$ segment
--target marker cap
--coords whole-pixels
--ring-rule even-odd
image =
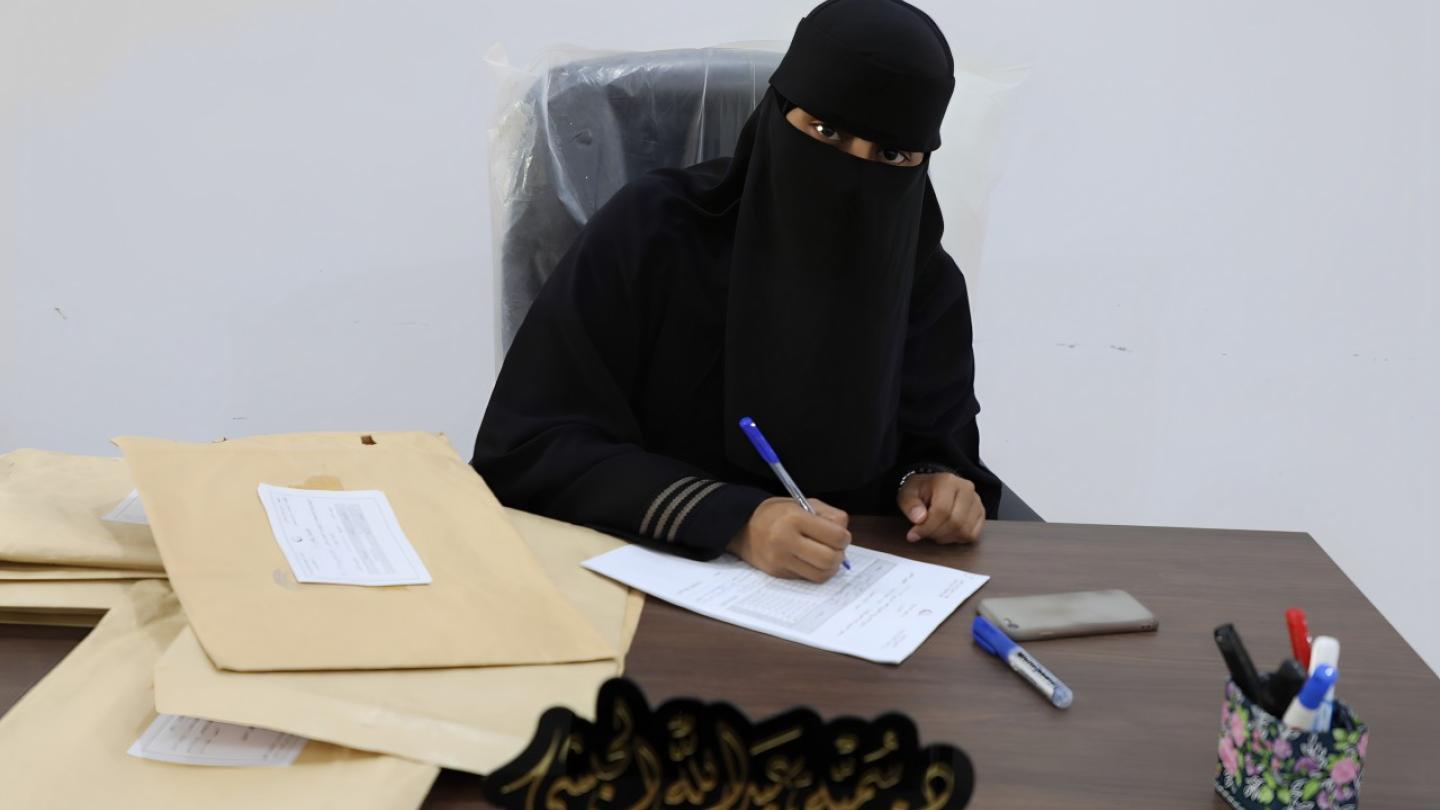
[[[997,627],[983,616],[977,614],[972,623],[972,634],[976,643],[988,652],[1003,659],[1018,645],[1006,635]]]
[[[1323,701],[1327,692],[1333,687],[1338,678],[1338,671],[1335,667],[1328,664],[1321,664],[1311,673],[1295,699],[1306,708],[1313,710],[1317,709]]]
[[[1310,667],[1311,644],[1305,614],[1301,609],[1291,607],[1286,612],[1286,619],[1294,657],[1307,671]]]
[[[1329,636],[1318,636],[1313,639],[1311,647],[1311,657],[1309,671],[1313,673],[1320,665],[1327,664],[1337,667],[1340,653],[1340,644],[1336,638]]]

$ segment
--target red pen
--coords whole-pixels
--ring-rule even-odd
[[[1291,608],[1286,611],[1286,619],[1294,658],[1308,671],[1310,663],[1311,651],[1311,644],[1307,626],[1305,613],[1300,608]]]

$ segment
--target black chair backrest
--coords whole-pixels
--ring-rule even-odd
[[[504,186],[501,245],[501,346],[506,350],[536,295],[587,219],[622,186],[636,177],[659,168],[680,167],[732,154],[739,132],[764,93],[781,54],[769,51],[717,48],[622,54],[560,65],[536,81],[523,102],[533,122],[533,138],[521,145]]]

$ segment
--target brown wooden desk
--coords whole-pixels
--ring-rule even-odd
[[[1289,653],[1283,611],[1294,604],[1306,608],[1312,632],[1334,635],[1343,641],[1341,695],[1371,727],[1362,808],[1440,807],[1440,773],[1431,762],[1440,714],[1440,682],[1319,547],[1305,534],[1014,523],[992,523],[982,544],[969,548],[906,544],[900,522],[857,518],[855,533],[859,544],[992,575],[992,581],[957,611],[911,659],[895,668],[810,649],[722,624],[653,601],[647,605],[627,667],[653,702],[680,695],[732,701],[755,718],[806,703],[828,717],[902,711],[916,718],[924,741],[950,741],[967,751],[978,769],[974,808],[1224,808],[1212,790],[1224,669],[1210,636],[1215,625],[1235,621],[1259,666],[1272,667]],[[1076,692],[1073,708],[1056,711],[1001,663],[972,645],[968,627],[979,597],[1117,587],[1128,590],[1155,612],[1161,624],[1157,633],[1034,642],[1028,647]],[[0,626],[0,707],[7,707],[85,635],[83,630]],[[425,806],[432,808],[473,807],[478,777],[446,772]]]

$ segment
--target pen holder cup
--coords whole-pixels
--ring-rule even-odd
[[[1357,810],[1364,761],[1369,731],[1340,700],[1335,702],[1334,724],[1330,731],[1305,732],[1292,730],[1247,697],[1233,682],[1227,682],[1221,717],[1215,789],[1236,810],[1280,810],[1284,808],[1325,808],[1329,810]]]

